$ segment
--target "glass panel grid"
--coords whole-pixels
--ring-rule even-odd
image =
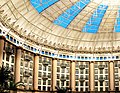
[[[54,24],[61,26],[65,28],[67,28],[67,27],[76,16],[87,6],[88,3],[89,5],[90,0],[81,0],[75,4],[68,9],[62,14],[54,21]]]
[[[31,3],[34,8],[40,13],[47,8],[58,1],[59,0],[30,0]]]
[[[82,30],[82,32],[95,33],[98,31],[100,24],[105,13],[108,7],[109,6],[103,5],[99,5],[98,7],[93,14],[86,24]]]
[[[116,22],[114,28],[115,33],[116,32],[120,32],[120,8],[119,6],[118,14],[116,20]]]

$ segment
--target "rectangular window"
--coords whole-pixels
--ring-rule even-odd
[[[43,66],[43,71],[46,71],[47,70],[47,66]]]
[[[43,85],[46,85],[46,80],[43,80]]]
[[[85,86],[88,86],[88,82],[85,82]]]
[[[105,79],[108,80],[108,75],[105,75]]]
[[[105,87],[105,91],[108,91],[108,87]]]
[[[34,63],[30,62],[30,68],[33,68],[33,64]]]
[[[57,86],[59,86],[60,82],[58,80],[57,82]]]
[[[84,70],[80,70],[80,74],[83,74],[84,72]]]
[[[95,86],[98,86],[98,82],[95,82]]]
[[[96,74],[95,76],[95,80],[98,80],[98,76]]]
[[[103,74],[103,70],[101,68],[100,70],[100,74]]]
[[[38,77],[41,77],[41,72],[39,72],[38,75]]]
[[[103,86],[103,82],[100,82],[100,86]]]
[[[103,88],[100,88],[100,91],[103,91]]]
[[[6,54],[6,61],[10,62],[9,61],[9,55]]]
[[[76,70],[76,74],[79,74],[79,70],[77,68]]]
[[[43,86],[43,90],[45,91],[46,90],[46,86]]]
[[[58,66],[57,68],[57,72],[60,72],[60,68]]]
[[[51,81],[49,79],[48,81],[48,85],[51,85]]]
[[[6,67],[9,67],[9,65],[10,64],[6,63]]]
[[[25,67],[28,67],[28,62],[25,62]]]
[[[61,86],[64,86],[64,82],[61,82]]]
[[[77,76],[76,74],[76,80],[80,79],[79,78],[78,74]]]
[[[69,81],[66,81],[66,86],[69,86]]]
[[[116,67],[115,69],[115,73],[118,73],[118,69]]]
[[[105,74],[109,73],[108,72],[108,69],[105,69]]]
[[[83,86],[83,82],[80,82],[80,86]]]
[[[61,72],[64,73],[65,73],[65,68],[61,68]]]
[[[41,85],[41,79],[38,79],[38,84]]]
[[[57,75],[57,79],[60,79],[60,75],[58,73]]]
[[[86,74],[88,74],[88,69],[86,69]]]
[[[51,71],[51,67],[49,65],[48,67],[48,71]]]
[[[95,69],[95,74],[98,74],[98,69]]]
[[[105,86],[108,86],[109,85],[107,80],[105,83]]]
[[[10,62],[13,63],[14,63],[14,56],[11,56],[12,61]]]
[[[39,64],[39,70],[42,70],[42,66],[43,65]]]
[[[5,52],[3,52],[3,61],[5,58]]]
[[[88,80],[89,78],[88,74],[87,76],[86,74],[85,79]]]
[[[77,82],[76,80],[76,86],[80,85],[79,84],[78,80]]]

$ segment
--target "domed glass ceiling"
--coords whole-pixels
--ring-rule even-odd
[[[120,0],[79,0],[77,1],[71,6],[67,9],[54,20],[53,23],[64,28],[67,28],[70,24],[73,20],[74,22],[75,17],[83,10],[84,10],[85,7],[91,2],[97,3],[99,4],[97,8],[96,6],[95,9],[93,13],[89,18],[85,24],[84,25],[82,29],[81,28],[82,32],[95,33],[97,33],[99,29],[99,27],[106,12],[109,6],[113,5],[116,6],[114,5],[119,5]],[[53,5],[55,3],[60,1],[58,0],[30,0],[31,3],[34,8],[40,13],[47,8]],[[118,16],[116,18],[116,23],[115,21],[113,32],[120,32],[120,10],[118,10]],[[69,1],[73,2],[70,0],[69,0]],[[111,9],[112,11],[112,8]]]
[[[48,46],[57,49],[67,49],[76,51],[83,50],[97,51],[100,49],[105,49],[105,48],[111,51],[116,49],[120,47],[120,33],[116,33],[120,31],[120,0],[0,0],[0,21],[10,29],[6,34],[8,33],[12,35],[14,32],[17,37],[20,36],[19,39],[24,41],[22,42],[27,42],[31,40],[42,46]]]

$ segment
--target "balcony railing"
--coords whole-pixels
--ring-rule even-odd
[[[85,69],[85,65],[80,65],[79,68],[81,69]]]
[[[66,77],[61,77],[60,80],[62,81],[66,81]]]
[[[105,67],[105,65],[99,65],[98,68],[100,69],[104,69]]]
[[[28,55],[25,55],[25,60],[27,61],[31,61],[32,59],[32,57]]]
[[[106,79],[103,77],[99,77],[99,81],[102,82]]]
[[[48,75],[44,75],[43,74],[42,79],[47,80],[48,79]]]
[[[32,59],[32,57],[28,55],[25,55],[24,59],[27,61],[31,61]]]
[[[85,80],[85,78],[84,77],[80,77],[79,81],[84,82]]]
[[[49,62],[45,60],[41,63],[45,66],[49,65]]]
[[[10,47],[6,47],[5,51],[7,52],[5,53],[12,54],[14,53],[14,49],[13,49]]]
[[[32,73],[28,71],[25,71],[24,73],[24,77],[28,77],[32,76]]]
[[[60,64],[61,68],[66,68],[67,64],[63,63]]]

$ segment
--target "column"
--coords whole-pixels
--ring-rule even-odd
[[[0,66],[2,66],[3,55],[4,43],[5,37],[4,36],[0,36]]]
[[[56,87],[57,83],[56,84],[57,77],[57,59],[53,59],[52,62],[52,84],[51,82],[52,86],[51,84],[52,88],[52,91],[56,91],[55,85]]]
[[[73,90],[71,91],[75,91],[75,61],[71,61],[70,72],[70,88]]]
[[[20,65],[21,59],[22,47],[18,46],[20,47],[17,47],[17,49],[15,57],[15,83],[19,82],[20,80]]]
[[[89,71],[90,69],[89,78],[89,85],[90,91],[95,91],[95,82],[94,75],[95,77],[94,72],[94,62],[90,62],[89,65]]]
[[[109,85],[110,83],[109,87],[110,85],[110,91],[114,91],[114,63],[115,62],[111,61],[109,63],[109,82],[110,80]]]
[[[34,58],[34,62],[33,73],[33,90],[38,90],[38,75],[39,63],[39,54],[35,54]]]

